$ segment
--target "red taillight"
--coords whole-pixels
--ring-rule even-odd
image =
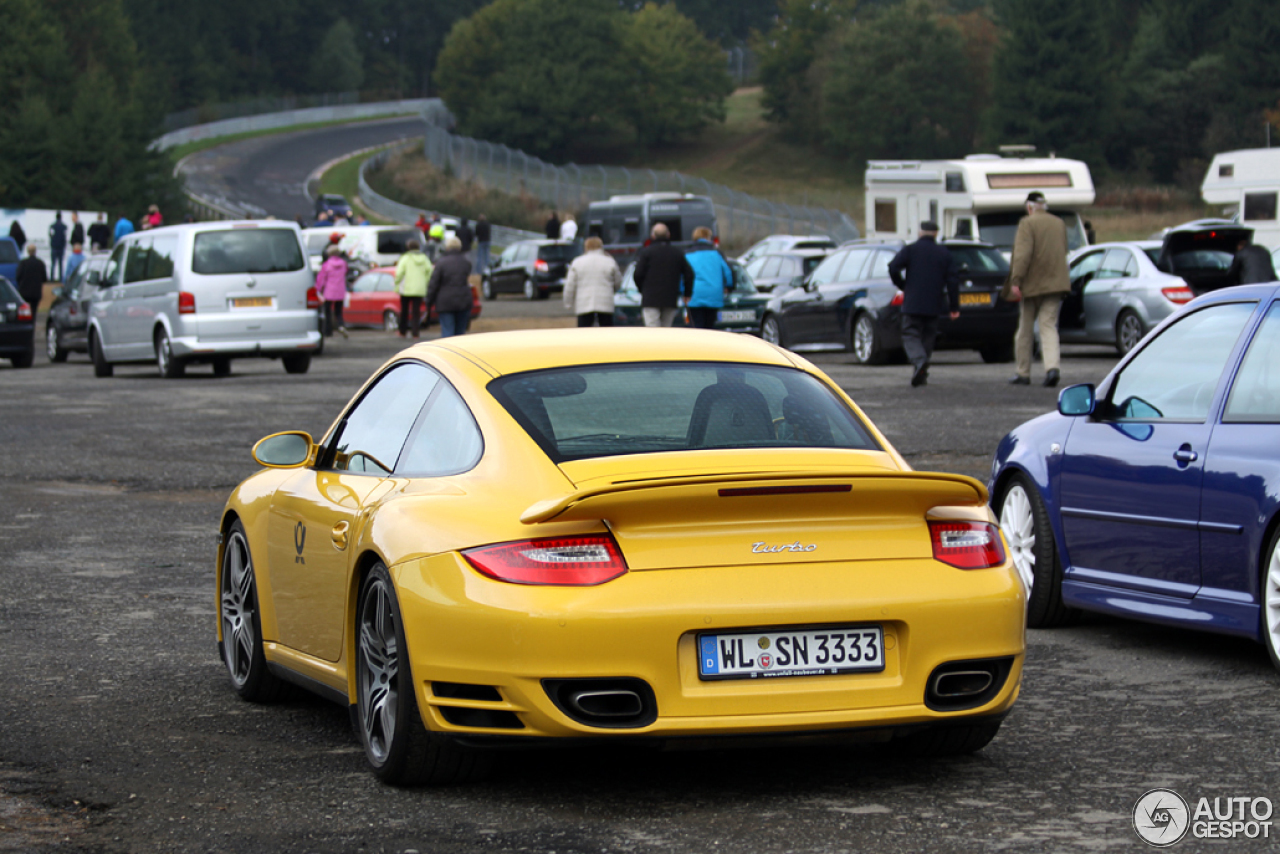
[[[513,542],[471,549],[463,552],[464,557],[479,572],[497,580],[517,584],[571,586],[587,586],[601,584],[625,574],[628,567],[611,535],[590,535],[577,537],[555,537]]]
[[[538,272],[546,272],[550,269],[547,261],[543,259],[536,259],[534,263],[534,269]]]
[[[934,559],[960,569],[979,569],[997,566],[1005,562],[1005,553],[999,531],[994,525],[984,522],[942,521],[929,521],[929,525]]]
[[[891,300],[890,305],[898,307],[902,306],[904,302],[904,294],[900,289],[893,297]]]
[[[717,235],[713,237],[713,244],[718,247],[720,244],[720,239],[718,235]]]
[[[17,321],[31,321],[33,318],[33,312],[31,306],[25,302],[20,304],[17,310]]]
[[[317,289],[314,286],[308,289],[306,296],[306,307],[309,309],[319,309],[321,306],[321,301],[318,295]]]
[[[194,294],[189,292],[179,292],[178,297],[178,314],[192,314],[196,313],[196,303]]]
[[[1184,304],[1190,301],[1194,298],[1194,294],[1189,287],[1168,287],[1162,289],[1162,293],[1165,298],[1176,304]]]

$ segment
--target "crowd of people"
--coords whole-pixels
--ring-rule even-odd
[[[99,212],[95,221],[86,228],[80,221],[78,213],[72,210],[69,215],[69,224],[64,221],[62,211],[55,211],[54,221],[48,228],[48,241],[50,261],[47,267],[36,255],[37,247],[28,237],[20,222],[16,218],[10,225],[9,236],[16,242],[20,254],[25,250],[29,258],[39,260],[48,277],[45,281],[66,282],[85,258],[86,243],[90,252],[106,251],[125,236],[137,230],[133,222],[123,215],[117,219],[114,229],[110,228],[106,212]],[[163,226],[164,219],[157,205],[152,204],[140,219],[141,229],[146,230]],[[188,216],[186,221],[193,221],[193,217]]]

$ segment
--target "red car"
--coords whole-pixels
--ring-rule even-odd
[[[397,331],[399,327],[400,297],[394,290],[394,267],[376,267],[361,275],[350,285],[348,297],[344,311],[344,322],[347,327],[364,326],[380,327],[388,331]],[[473,304],[471,316],[473,320],[480,315],[482,308],[480,296],[476,287],[472,285]],[[436,309],[432,307],[424,327],[438,321]]]

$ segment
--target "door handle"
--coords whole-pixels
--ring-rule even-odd
[[[339,550],[344,550],[348,543],[349,522],[343,521],[333,527],[331,534],[333,545]]]
[[[1173,453],[1174,459],[1180,463],[1187,464],[1194,462],[1198,459],[1198,454],[1191,448],[1189,444],[1185,444]]]

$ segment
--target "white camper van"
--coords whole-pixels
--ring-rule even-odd
[[[1237,222],[1254,229],[1254,242],[1267,247],[1280,247],[1280,212],[1277,207],[1280,193],[1280,148],[1262,148],[1219,153],[1213,159],[1202,184],[1202,197],[1207,204],[1229,206],[1228,215],[1235,215]]]
[[[911,241],[917,238],[920,221],[931,220],[939,224],[943,237],[976,238],[992,244],[1006,252],[1011,252],[1018,222],[1025,213],[1026,195],[1037,190],[1044,194],[1050,211],[1065,219],[1071,251],[1088,243],[1079,211],[1094,203],[1095,193],[1089,169],[1083,161],[1052,157],[1019,157],[994,154],[974,154],[958,160],[920,161],[870,161],[865,176],[867,238],[895,238]],[[1030,147],[1006,146],[1002,152],[1026,151]]]

